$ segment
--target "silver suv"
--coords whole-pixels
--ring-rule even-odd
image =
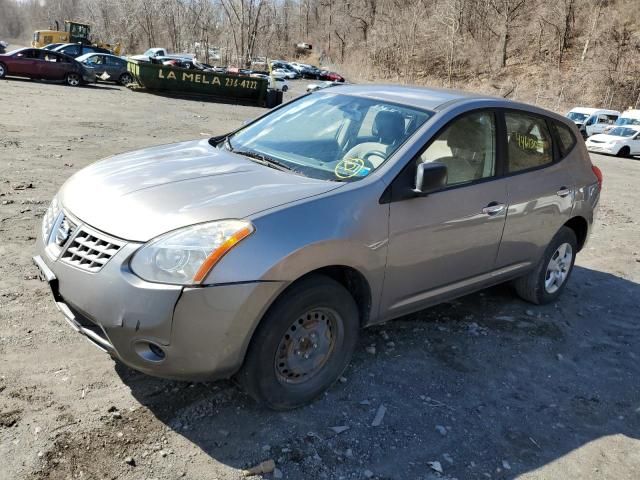
[[[151,148],[102,160],[73,175],[60,189],[44,217],[34,259],[51,288],[57,305],[73,328],[123,363],[148,374],[177,379],[211,379],[236,375],[249,393],[271,408],[286,409],[307,403],[330,386],[345,369],[357,344],[359,330],[498,283],[511,281],[520,297],[537,304],[554,301],[565,288],[577,254],[587,241],[601,187],[601,172],[593,166],[574,123],[548,111],[515,102],[449,91],[393,86],[348,86],[311,93],[272,111],[227,136]]]

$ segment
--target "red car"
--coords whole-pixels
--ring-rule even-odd
[[[84,82],[92,83],[96,81],[95,74],[87,70],[78,62],[66,55],[42,49],[28,48],[23,48],[0,55],[0,79],[8,75],[38,79],[63,81],[69,86],[77,86]]]
[[[343,77],[337,73],[333,72],[326,71],[322,71],[320,75],[320,79],[325,80],[336,82],[343,82],[345,81],[344,77]]]

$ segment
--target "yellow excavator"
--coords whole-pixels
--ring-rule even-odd
[[[35,48],[41,48],[52,43],[81,43],[87,45],[93,45],[111,50],[116,55],[120,55],[122,48],[120,43],[110,44],[91,38],[90,31],[91,26],[85,23],[68,20],[64,20],[64,31],[59,30],[59,24],[55,20],[56,30],[38,30],[34,32],[31,46]]]

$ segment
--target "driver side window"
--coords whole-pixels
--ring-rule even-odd
[[[447,185],[456,185],[494,176],[496,159],[496,144],[495,115],[490,112],[475,112],[456,119],[446,127],[419,157],[418,162],[423,163],[437,162],[447,165]]]

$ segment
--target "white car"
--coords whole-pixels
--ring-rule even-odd
[[[585,139],[595,134],[603,133],[606,128],[612,126],[620,116],[620,112],[613,110],[579,107],[575,107],[565,116],[574,121]]]
[[[289,85],[286,79],[282,78],[275,77],[271,77],[270,86],[272,88],[279,91],[286,92],[289,90]]]
[[[293,71],[277,68],[271,70],[271,72],[274,77],[278,78],[295,79],[297,74]]]
[[[615,155],[628,157],[629,156],[640,155],[640,125],[617,126],[605,134],[597,134],[588,138],[585,143],[590,152],[610,154]]]

